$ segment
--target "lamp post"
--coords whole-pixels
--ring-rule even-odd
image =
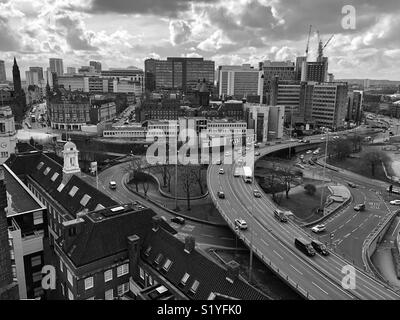
[[[249,283],[251,283],[252,279],[253,258],[253,232],[250,228],[250,237],[251,235],[250,244],[250,253],[249,272]],[[253,161],[252,180],[251,185],[253,191],[254,187],[255,173],[254,174],[255,169],[254,156],[254,143],[256,138],[256,134],[254,134],[253,139],[253,145],[252,143],[253,149],[252,148],[253,156]],[[253,216],[254,205],[254,201],[251,201],[251,210],[250,212],[251,218],[253,221],[254,215]]]
[[[326,137],[325,152],[325,156],[323,172],[323,176],[324,182],[321,194],[321,207],[323,211],[323,214],[324,216],[325,208],[323,204],[324,190],[326,186],[326,166],[328,150],[329,133],[330,132],[326,131]]]

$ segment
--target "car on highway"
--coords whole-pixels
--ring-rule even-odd
[[[222,160],[219,160],[215,163],[218,165],[222,165]]]
[[[259,198],[261,198],[262,195],[260,191],[258,190],[253,190],[253,193],[254,197]]]
[[[400,200],[394,200],[390,201],[390,204],[393,205],[400,205]]]
[[[243,159],[239,159],[237,162],[238,165],[241,166],[245,163],[244,162]]]
[[[279,209],[275,209],[274,212],[274,217],[280,221],[281,222],[287,222],[288,220],[286,215],[285,212]]]
[[[220,199],[225,199],[225,195],[223,191],[218,191],[217,194]]]
[[[348,182],[348,186],[350,186],[352,188],[356,188],[357,186],[357,185],[351,182]]]
[[[234,172],[234,177],[240,177],[240,169],[238,168],[236,168]]]
[[[304,155],[302,154],[298,157],[302,160],[304,159]]]
[[[334,136],[333,139],[336,139],[334,140],[341,138],[338,136]]]
[[[316,253],[314,248],[310,240],[307,240],[303,238],[295,238],[295,246],[304,253],[310,257],[315,256]]]
[[[225,172],[223,168],[219,169],[219,174],[224,174]]]
[[[241,230],[246,230],[248,227],[246,221],[240,218],[239,219],[235,219],[235,225]]]
[[[316,240],[312,240],[311,245],[312,243],[312,246],[315,250],[316,252],[320,253],[320,254],[325,256],[329,255],[329,250],[328,252],[326,245],[321,242]]]
[[[304,139],[301,141],[304,143],[310,143],[310,140]]]
[[[320,233],[326,230],[326,226],[324,224],[320,224],[318,225],[317,225],[311,228],[311,230],[315,233]]]
[[[310,154],[314,151],[311,150],[309,150],[305,152],[307,153],[305,154]]]
[[[260,148],[260,143],[257,143],[253,146],[256,148]]]
[[[354,208],[355,211],[365,211],[365,204],[363,203],[361,204],[357,204]]]
[[[317,149],[312,153],[315,155],[319,154],[320,151]]]
[[[117,187],[117,185],[115,181],[110,181],[109,184],[109,188],[112,189],[116,189]]]
[[[324,140],[326,139],[326,137],[322,137],[319,139]]]
[[[171,217],[171,221],[175,223],[183,225],[184,223],[185,225],[185,219],[181,217],[177,216],[176,216],[172,218]]]

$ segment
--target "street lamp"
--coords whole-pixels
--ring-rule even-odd
[[[325,206],[323,206],[323,202],[324,192],[326,185],[326,166],[328,150],[329,133],[330,132],[326,131],[326,136],[325,143],[326,141],[325,148],[325,157],[323,171],[323,186],[321,194],[321,206],[323,214],[324,215],[325,210]]]

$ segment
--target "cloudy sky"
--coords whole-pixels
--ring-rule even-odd
[[[310,23],[314,26],[310,47],[310,59],[316,58],[317,36],[315,30],[319,30],[323,41],[336,34],[325,50],[325,54],[329,57],[329,71],[334,73],[336,78],[366,78],[400,80],[400,0],[202,0],[198,1],[182,0],[0,0],[0,60],[5,60],[9,78],[12,59],[15,55],[23,72],[30,66],[48,66],[48,57],[60,57],[64,59],[64,67],[87,65],[89,60],[100,60],[104,68],[136,66],[142,68],[147,57],[164,58],[168,56],[200,56],[217,61],[215,65],[250,63],[254,65],[263,60],[288,60],[304,54]],[[342,7],[346,5],[353,5],[356,10],[356,28],[352,30],[342,29]]]

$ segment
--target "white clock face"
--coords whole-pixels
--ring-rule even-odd
[[[5,143],[1,143],[1,147],[4,148],[8,147],[7,146],[7,144]]]

